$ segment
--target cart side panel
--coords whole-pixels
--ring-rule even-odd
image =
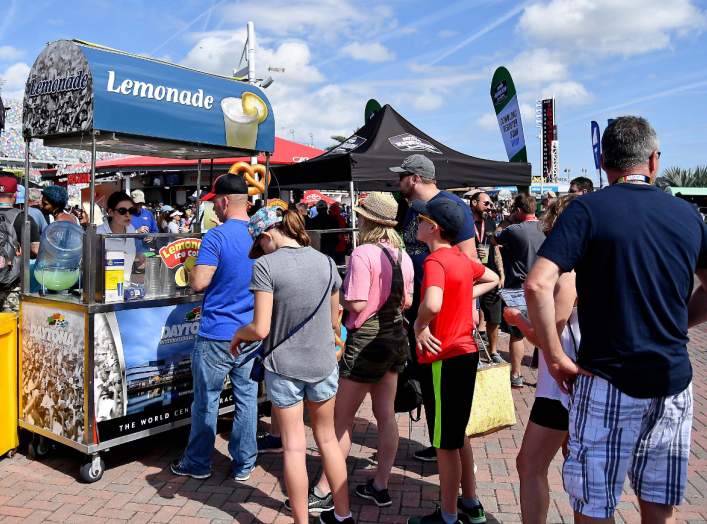
[[[189,419],[193,395],[191,365],[191,357],[198,331],[201,309],[199,304],[186,304],[124,310],[95,314],[94,321],[95,373],[94,391],[99,441],[104,445],[109,441],[123,442],[129,440],[132,434],[150,434],[168,427],[177,427],[177,423]],[[233,404],[230,383],[221,396],[220,408]]]
[[[44,429],[50,434],[78,443],[85,442],[84,370],[85,326],[86,311],[56,302],[23,301],[21,305],[20,398],[19,420],[27,425]]]

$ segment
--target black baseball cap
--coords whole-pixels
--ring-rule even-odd
[[[412,209],[419,213],[428,217],[433,220],[446,232],[452,237],[456,237],[463,227],[465,219],[464,211],[456,201],[443,197],[437,197],[426,202],[421,200],[413,201],[411,205]]]
[[[241,194],[248,194],[248,187],[244,179],[241,175],[227,173],[218,177],[217,177],[213,184],[210,192],[201,197],[202,202],[211,200],[218,195]]]

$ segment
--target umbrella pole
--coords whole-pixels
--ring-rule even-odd
[[[28,293],[30,288],[30,241],[29,210],[30,154],[31,137],[27,135],[25,141],[25,175],[24,179],[25,189],[25,198],[23,214],[23,234],[20,240],[23,265],[23,272],[21,282],[21,289],[22,293]]]
[[[201,231],[200,220],[200,193],[202,160],[198,158],[197,169],[196,194],[196,209],[194,221],[194,231],[198,233],[202,232]]]
[[[95,178],[96,156],[96,135],[94,131],[92,134],[91,157],[91,167],[90,190],[90,200],[89,223],[92,226],[94,223],[95,189]]]
[[[266,205],[267,204],[268,198],[269,185],[270,165],[270,153],[268,152],[265,156],[265,175],[263,178],[263,182],[265,190],[263,195],[264,199]]]
[[[349,187],[351,206],[351,219],[352,233],[351,231],[352,239],[352,246],[354,250],[357,246],[357,237],[354,230],[356,229],[356,215],[353,209],[355,203],[354,200],[355,194],[354,187],[354,183],[352,179]]]

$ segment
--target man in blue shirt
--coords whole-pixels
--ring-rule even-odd
[[[641,117],[620,117],[607,127],[602,140],[602,166],[612,187],[576,198],[559,218],[539,252],[538,259],[525,283],[529,315],[551,372],[562,388],[573,387],[570,405],[569,450],[562,476],[575,511],[576,522],[611,522],[627,473],[639,500],[643,522],[667,522],[673,519],[674,508],[683,498],[687,476],[692,420],[692,370],[687,351],[688,328],[707,320],[707,227],[689,203],[664,193],[653,185],[659,166],[658,138],[649,123]],[[572,362],[562,350],[555,322],[553,291],[560,274],[575,270],[581,336],[577,363]],[[695,273],[702,284],[693,293]]]
[[[474,220],[470,208],[462,199],[451,193],[438,189],[436,183],[436,172],[434,164],[429,158],[421,154],[414,154],[405,158],[400,166],[389,167],[390,171],[398,174],[401,194],[410,202],[417,200],[428,202],[438,199],[448,199],[454,201],[462,210],[464,217],[464,223],[453,243],[471,259],[478,260],[475,242]],[[406,251],[412,260],[414,269],[414,286],[413,305],[404,313],[409,323],[408,335],[412,356],[416,355],[416,341],[413,328],[420,302],[420,289],[423,278],[423,262],[430,252],[426,244],[417,240],[418,213],[410,206],[403,221],[402,234]],[[417,451],[412,455],[418,460],[429,462],[436,462],[436,449],[430,446]]]
[[[132,216],[131,223],[137,233],[159,233],[159,229],[155,218],[152,212],[145,208],[145,196],[143,191],[136,189],[131,192],[131,196],[135,205],[137,213]],[[150,249],[150,244],[143,241],[138,243],[138,252],[142,253]]]
[[[175,474],[201,479],[210,477],[220,399],[226,375],[230,377],[235,405],[234,420],[229,442],[229,452],[232,458],[231,477],[239,481],[247,481],[255,464],[257,452],[256,438],[257,422],[257,383],[249,379],[253,361],[243,362],[246,355],[232,356],[230,352],[230,341],[238,329],[252,321],[254,302],[249,287],[252,274],[253,261],[247,256],[253,241],[248,232],[248,188],[241,176],[226,174],[216,179],[210,193],[203,200],[213,200],[214,210],[223,224],[210,230],[204,235],[195,266],[189,276],[190,287],[197,293],[204,292],[204,298],[199,332],[191,358],[194,394],[191,414],[192,422],[188,445],[182,457],[171,464],[171,471]]]

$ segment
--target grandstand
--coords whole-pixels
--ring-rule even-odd
[[[24,163],[24,141],[22,137],[22,100],[4,100],[4,105],[10,109],[6,113],[6,121],[5,130],[0,137],[0,165],[5,165],[9,167],[21,167]],[[88,151],[61,148],[45,148],[41,140],[33,140],[30,147],[30,158],[33,165],[64,165],[90,161],[90,155]],[[125,155],[98,152],[96,160],[101,160],[120,157]]]

